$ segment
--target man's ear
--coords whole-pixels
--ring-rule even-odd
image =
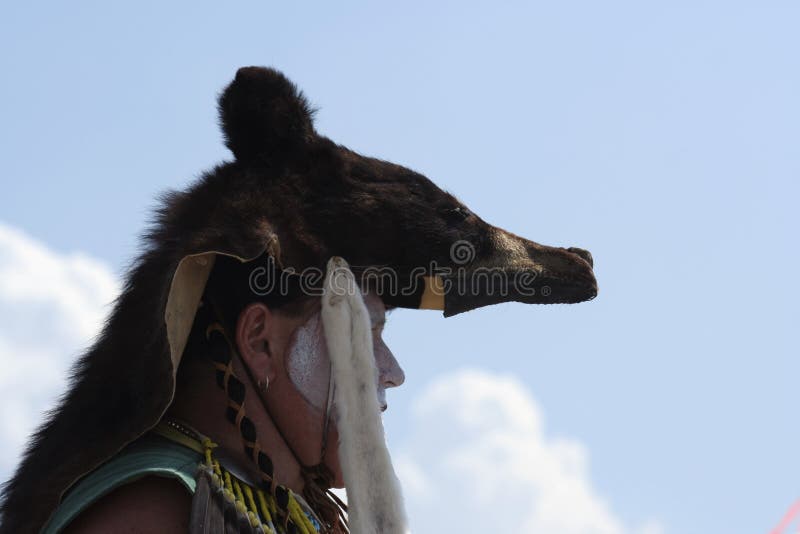
[[[243,361],[250,371],[256,381],[263,382],[267,377],[271,382],[276,376],[276,366],[275,355],[270,344],[274,327],[274,314],[263,303],[252,303],[245,307],[239,315],[236,327],[236,344]]]

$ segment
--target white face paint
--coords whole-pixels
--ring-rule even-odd
[[[321,315],[317,312],[295,331],[292,345],[287,360],[287,369],[289,378],[298,390],[311,405],[320,410],[324,410],[327,400],[330,374],[330,360],[322,326]]]

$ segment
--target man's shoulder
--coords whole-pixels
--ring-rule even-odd
[[[122,521],[122,532],[153,532],[158,530],[144,530],[136,527],[141,524],[139,514],[130,518],[126,512],[118,518],[112,517],[118,508],[122,513],[129,507],[138,510],[151,510],[155,516],[174,513],[172,507],[180,507],[178,514],[188,518],[189,512],[186,503],[190,503],[196,486],[195,476],[202,456],[197,452],[158,436],[143,436],[108,461],[78,481],[67,493],[44,529],[45,534],[52,534],[64,531],[83,532],[83,530],[65,529],[80,517],[89,517],[103,512],[92,521],[102,519],[106,532],[117,532],[107,522],[112,521]],[[137,521],[127,524],[132,518]]]
[[[64,532],[76,534],[88,534],[113,532],[126,533],[188,532],[192,496],[177,479],[155,476],[147,476],[119,487],[98,500],[78,515]]]

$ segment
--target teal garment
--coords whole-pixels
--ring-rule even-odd
[[[199,465],[202,461],[202,455],[194,450],[157,435],[149,434],[129,445],[110,460],[77,482],[69,490],[43,530],[42,534],[56,534],[60,532],[83,511],[95,502],[115,489],[146,476],[161,476],[176,479],[193,495],[196,488],[195,476]]]

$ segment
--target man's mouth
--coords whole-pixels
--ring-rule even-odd
[[[385,412],[388,408],[388,404],[386,398],[386,392],[385,388],[380,385],[379,386],[377,391],[377,395],[381,413]]]

